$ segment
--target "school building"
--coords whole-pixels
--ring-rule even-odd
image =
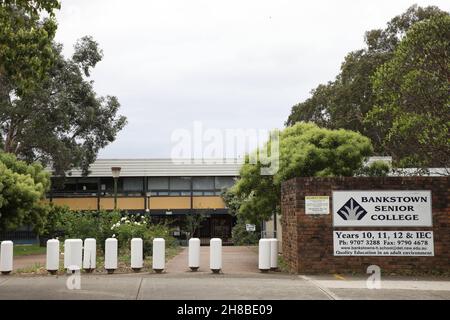
[[[195,232],[194,236],[201,238],[203,243],[207,244],[212,237],[222,238],[224,244],[231,243],[231,231],[234,224],[234,217],[229,214],[221,195],[224,190],[232,186],[238,177],[241,164],[238,160],[209,160],[175,161],[168,159],[100,159],[91,164],[88,176],[83,176],[80,170],[71,170],[64,179],[57,177],[52,177],[52,189],[49,195],[49,200],[58,205],[65,205],[74,210],[113,210],[115,206],[120,210],[130,213],[138,213],[148,215],[153,222],[168,222],[175,230],[173,235],[181,241],[186,240],[186,216],[191,215],[202,215],[204,218]],[[116,175],[117,193],[114,192],[114,185],[113,170]]]

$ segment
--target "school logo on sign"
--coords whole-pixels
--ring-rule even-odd
[[[432,204],[431,191],[425,190],[386,190],[350,190],[348,191],[333,191],[332,195],[333,225],[336,227],[381,226],[386,227],[403,226],[418,227],[432,227]]]
[[[338,210],[338,214],[342,219],[355,221],[356,220],[361,220],[367,213],[367,212],[357,201],[352,198],[351,198]]]

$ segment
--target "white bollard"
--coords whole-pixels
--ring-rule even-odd
[[[133,238],[131,241],[131,267],[135,272],[139,272],[143,267],[143,240],[140,238]]]
[[[270,260],[271,258],[270,266],[272,270],[274,270],[278,269],[278,240],[274,238],[272,239],[270,239]]]
[[[64,265],[65,269],[71,269],[69,270],[76,269],[73,267],[78,267],[80,270],[82,266],[82,245],[83,243],[81,239],[67,239],[69,240],[65,240],[64,247]]]
[[[84,268],[86,272],[91,273],[96,267],[96,239],[92,238],[88,238],[84,240],[84,247],[83,264],[83,268]]]
[[[1,242],[0,253],[0,272],[5,275],[11,273],[13,270],[13,242],[11,241],[3,241]]]
[[[113,238],[109,238],[105,240],[105,269],[107,270],[108,274],[112,274],[117,269],[118,253],[118,243],[117,239]]]
[[[196,271],[199,269],[200,265],[200,239],[196,238],[192,238],[189,240],[188,259],[188,263],[189,267],[192,271]]]
[[[259,244],[259,260],[258,267],[261,272],[266,272],[270,270],[271,262],[270,256],[271,248],[271,240],[269,239],[260,239]]]
[[[59,240],[55,239],[51,239],[47,241],[46,262],[46,267],[47,271],[51,274],[56,274],[59,269],[60,255],[60,244]]]
[[[210,240],[210,269],[211,269],[213,273],[218,273],[221,271],[222,267],[222,240],[219,238],[214,238]]]
[[[161,273],[165,268],[165,240],[162,238],[155,238],[153,241],[153,270],[157,272],[157,273]]]

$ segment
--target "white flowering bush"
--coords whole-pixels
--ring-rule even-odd
[[[100,250],[104,251],[105,241],[108,238],[113,237],[118,239],[118,244],[121,251],[125,253],[130,250],[131,238],[142,238],[144,242],[144,255],[151,255],[152,251],[152,243],[154,238],[164,238],[166,241],[166,246],[177,246],[176,240],[171,236],[170,229],[167,225],[161,224],[152,224],[149,218],[138,214],[134,215],[124,214],[117,211],[100,211],[96,212],[88,211],[75,211],[65,210],[56,216],[54,225],[61,229],[59,232],[61,236],[61,242],[65,239],[78,239],[94,238],[96,239]],[[57,227],[50,226],[54,229]]]
[[[144,255],[151,255],[152,251],[153,238],[165,238],[167,246],[176,246],[176,241],[170,234],[170,230],[168,226],[161,224],[152,224],[147,217],[139,215],[135,215],[133,216],[125,216],[111,226],[111,236],[118,239],[118,243],[120,248],[128,250],[130,248],[131,238],[142,238],[144,243]]]
[[[96,239],[100,249],[104,250],[104,243],[107,238],[111,236],[111,225],[114,224],[121,219],[121,213],[113,211],[99,211],[95,212],[89,211],[72,211],[68,209],[60,212],[54,219],[58,221],[52,223],[58,227],[58,235],[60,235],[63,241],[66,239],[78,239],[94,238]]]

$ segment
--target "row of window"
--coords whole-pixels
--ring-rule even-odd
[[[123,177],[118,179],[118,192],[132,193],[135,192],[150,192],[151,195],[180,195],[180,196],[193,194],[194,195],[216,195],[222,190],[231,187],[235,182],[235,177],[148,177],[146,189],[145,184],[146,179],[142,177]],[[62,183],[56,181],[52,184],[54,193],[109,193],[113,191],[114,187],[114,182],[113,178],[69,178]]]

